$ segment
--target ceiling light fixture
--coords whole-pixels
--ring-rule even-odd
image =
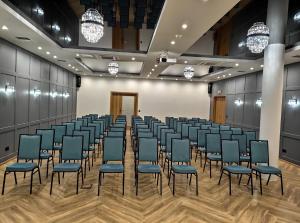
[[[175,80],[178,81],[177,77]]]
[[[8,27],[5,25],[3,25],[1,29],[4,30],[8,30]]]
[[[247,35],[247,39],[246,44],[249,49],[252,53],[261,53],[266,47],[268,45],[270,32],[268,27],[262,22],[257,22],[253,24],[248,31]]]
[[[75,69],[74,65],[72,68],[73,69]]]
[[[253,66],[252,68],[251,66],[250,70],[254,70]]]
[[[119,66],[117,62],[115,62],[115,58],[113,58],[113,61],[108,64],[108,72],[112,75],[117,75],[117,74],[119,70]]]
[[[55,59],[58,57],[55,55],[52,57]]]
[[[265,66],[262,64],[259,66],[262,68]]]
[[[67,34],[64,38],[64,40],[68,43],[70,43],[72,40],[70,36],[68,35]]]
[[[153,73],[155,70],[153,67],[152,69]]]
[[[182,23],[182,27],[181,25],[182,29],[185,29],[183,30],[187,29],[188,26],[185,22],[183,25]]]
[[[224,74],[223,77],[224,78],[227,76]]]
[[[152,73],[153,72],[148,73],[151,75]]]
[[[58,32],[60,31],[60,26],[57,24],[53,24],[51,27],[53,31]]]
[[[237,67],[240,65],[237,63],[234,65]]]
[[[193,78],[192,77],[194,76],[194,68],[190,66],[188,66],[184,68],[184,77],[189,80]]]
[[[170,43],[173,45],[175,45],[175,41],[173,39]]]
[[[103,37],[104,33],[104,28],[103,15],[101,14],[95,9],[90,8],[82,15],[81,22],[81,32],[87,42],[94,43],[96,43]]]
[[[67,65],[70,67],[73,65],[69,64]]]
[[[79,57],[81,55],[77,53],[76,56],[77,57]]]
[[[130,58],[133,60],[131,61],[135,61],[135,57]]]
[[[153,66],[157,67],[159,65],[156,64]]]
[[[229,73],[228,76],[231,76],[231,73]]]
[[[45,52],[47,53],[45,54],[50,55],[50,52],[48,51]]]
[[[220,76],[218,76],[217,79],[220,79]]]
[[[78,71],[77,67],[75,70]]]
[[[189,62],[185,60],[184,63],[187,64]]]
[[[34,9],[32,10],[39,16],[45,15],[44,14],[44,10],[42,8],[38,7],[37,7]]]
[[[42,47],[40,46],[38,46],[38,50],[42,50]]]

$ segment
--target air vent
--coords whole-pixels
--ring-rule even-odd
[[[65,63],[67,61],[65,60],[60,59],[57,61]]]
[[[80,54],[80,57],[83,58],[95,58],[93,55],[89,54]]]
[[[112,56],[102,56],[102,59],[107,60],[113,60],[115,58]],[[117,59],[117,58],[116,57],[116,59]]]
[[[15,37],[18,39],[24,41],[28,41],[32,40],[26,37],[18,36],[20,37]]]
[[[247,71],[242,71],[240,70],[236,72],[242,73]]]
[[[299,58],[300,58],[300,55],[296,55],[292,57]]]

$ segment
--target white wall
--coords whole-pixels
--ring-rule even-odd
[[[209,110],[210,102],[206,83],[169,81],[153,80],[121,79],[113,79],[93,77],[82,77],[81,82],[81,86],[78,91],[77,98],[77,116],[80,116],[91,113],[104,114],[109,114],[110,110],[110,91],[133,92],[137,92],[139,97],[138,106],[141,112],[138,114],[142,116],[147,115],[151,115],[163,120],[166,116],[183,117],[194,117],[209,118]]]

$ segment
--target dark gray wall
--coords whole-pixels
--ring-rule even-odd
[[[50,125],[69,120],[76,117],[76,101],[77,97],[76,84],[76,78],[74,74],[40,58],[5,41],[0,39],[0,129],[0,162],[14,156],[17,151],[19,134],[24,133],[34,133],[36,128],[46,128]],[[66,91],[71,95],[67,98],[59,96],[55,98],[49,96],[49,91],[55,90],[60,94]],[[9,95],[2,91],[7,83],[15,87],[15,92]],[[35,96],[29,93],[35,89],[39,89],[43,93],[39,96]]]
[[[212,102],[215,95],[225,95],[227,103],[226,122],[232,125],[241,127],[245,129],[253,129],[259,132],[260,118],[260,108],[256,104],[256,100],[261,97],[261,89],[262,71],[217,82],[213,84]],[[287,160],[300,165],[300,106],[292,107],[288,104],[289,99],[295,96],[300,101],[300,63],[295,63],[285,67],[285,73],[282,112],[281,139],[280,157]],[[233,101],[240,98],[245,103],[238,107]]]

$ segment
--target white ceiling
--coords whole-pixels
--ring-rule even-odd
[[[43,33],[10,8],[1,0],[0,1],[0,27],[5,24],[9,30],[0,30],[0,37],[75,73],[82,75],[94,75],[109,76],[104,72],[110,59],[104,59],[115,56],[120,66],[120,74],[128,74],[118,76],[123,77],[131,77],[130,74],[135,78],[144,78],[157,79],[161,75],[169,75],[166,79],[186,81],[182,75],[185,65],[192,65],[196,72],[196,76],[206,75],[204,77],[195,79],[195,81],[217,81],[223,78],[230,78],[234,76],[241,75],[255,71],[261,70],[262,59],[254,60],[207,56],[180,56],[185,52],[205,33],[236,4],[240,1],[238,0],[166,0],[165,4],[158,22],[147,54],[143,53],[121,52],[84,49],[62,48]],[[293,57],[300,54],[300,45],[291,49],[287,50],[285,57],[285,64],[300,62],[300,57]],[[177,59],[177,64],[159,64],[155,68],[156,60],[162,51],[168,51],[169,56]],[[207,75],[208,66],[213,65],[227,68],[226,69]],[[18,36],[30,37],[30,41],[21,41],[15,38]],[[180,27],[184,23],[188,24],[188,28],[184,30]],[[183,36],[179,39],[175,38],[176,33]],[[176,41],[175,45],[169,44],[172,40]],[[38,50],[37,46],[42,46],[43,50]],[[46,55],[46,51],[50,51],[50,55]],[[141,75],[133,75],[137,73],[141,73]],[[131,61],[134,56],[135,61]],[[54,54],[57,58],[53,58]],[[187,64],[183,63],[187,60]]]

